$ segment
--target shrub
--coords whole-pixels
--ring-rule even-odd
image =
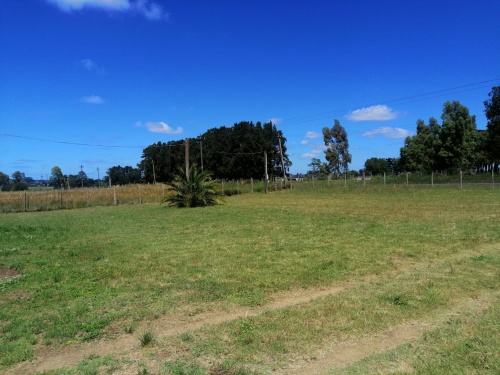
[[[207,172],[200,172],[194,164],[186,174],[181,168],[180,174],[175,176],[171,186],[169,190],[175,193],[163,199],[171,206],[182,207],[199,207],[215,205],[221,203],[221,196],[214,190],[214,181],[210,179],[210,174]]]

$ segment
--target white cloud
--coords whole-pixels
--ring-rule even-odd
[[[312,158],[316,158],[318,155],[323,153],[323,149],[314,149],[309,152],[301,155],[303,156],[300,157],[304,158],[308,158],[308,159]]]
[[[155,21],[169,18],[169,13],[163,11],[163,8],[159,5],[155,3],[148,0],[137,0],[133,5],[133,9],[134,9],[141,14],[147,19]]]
[[[45,0],[57,6],[64,11],[70,12],[74,10],[80,10],[84,8],[88,8],[101,9],[111,11],[132,11],[140,14],[149,20],[160,20],[169,18],[169,14],[163,10],[163,8],[158,4],[150,0]]]
[[[310,131],[308,132],[307,132],[305,136],[307,137],[305,138],[311,139],[318,138],[322,136],[322,133],[318,133]]]
[[[275,125],[279,124],[284,120],[280,118],[272,118],[268,121],[271,122]]]
[[[91,71],[96,68],[97,65],[92,60],[88,59],[83,59],[82,61],[81,59],[81,64],[86,70]]]
[[[144,124],[140,123],[142,122],[137,122],[134,126],[141,127],[146,127],[150,132],[157,133],[174,135],[183,133],[183,128],[179,127],[176,129],[174,129],[167,124],[163,122],[148,122]]]
[[[344,117],[352,121],[385,121],[395,119],[398,117],[399,113],[397,112],[393,112],[392,109],[384,105],[378,105],[359,109],[351,112]]]
[[[102,75],[106,74],[106,71],[102,68],[97,65],[93,60],[89,59],[84,59],[80,61],[80,66],[84,68],[86,70],[90,72],[94,72],[98,74],[102,74]]]
[[[299,143],[302,145],[307,145],[308,144],[308,140],[303,140]]]
[[[96,95],[91,95],[93,96],[86,96],[81,98],[81,101],[85,103],[92,104],[103,104],[104,102],[104,101],[101,97]]]
[[[126,10],[130,8],[129,0],[47,0],[47,1],[56,5],[61,9],[65,11],[79,10],[85,7],[89,7],[105,9],[112,10]]]
[[[369,131],[364,132],[362,135],[366,137],[372,138],[376,136],[380,136],[393,139],[403,139],[407,137],[407,136],[411,136],[413,134],[411,132],[401,128],[383,127],[381,127],[376,129]]]

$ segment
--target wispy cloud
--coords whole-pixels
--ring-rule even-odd
[[[161,6],[156,3],[152,2],[148,0],[138,0],[132,4],[132,8],[141,14],[146,18],[153,21],[165,20],[169,20],[169,13],[165,12]]]
[[[275,125],[279,124],[284,120],[280,118],[272,118],[268,120],[270,121],[268,122],[272,122]]]
[[[307,145],[308,144],[308,140],[303,140],[299,143],[302,145]]]
[[[378,105],[359,109],[351,112],[344,117],[352,121],[385,121],[394,119],[398,118],[399,114],[398,112],[394,112],[392,109],[387,106],[383,105]]]
[[[102,68],[97,65],[97,63],[90,59],[84,59],[80,61],[80,66],[84,68],[86,70],[93,73],[102,74],[102,75],[106,74],[106,71]]]
[[[401,128],[383,127],[381,127],[376,129],[364,132],[362,135],[366,137],[372,138],[377,136],[381,136],[386,138],[397,139],[403,139],[413,134],[409,131]]]
[[[305,136],[306,138],[311,139],[318,138],[322,136],[322,134],[321,133],[311,132],[313,131],[308,131]]]
[[[325,151],[323,150],[325,149],[319,148],[318,149],[314,149],[310,151],[307,153],[302,154],[301,157],[304,158],[308,159],[312,158],[316,158]]]
[[[130,4],[129,0],[47,0],[48,2],[56,5],[61,9],[65,11],[79,10],[85,7],[89,7],[105,9],[110,10],[126,10],[130,8]]]
[[[89,104],[103,104],[104,102],[104,101],[101,97],[96,95],[91,95],[93,96],[85,96],[81,98],[81,102]]]
[[[146,127],[150,132],[157,133],[174,135],[183,133],[183,128],[179,127],[176,128],[178,129],[174,129],[167,124],[163,122],[150,122],[144,123],[138,122],[134,125],[137,127]]]
[[[162,6],[150,0],[45,0],[48,2],[57,6],[64,11],[69,12],[86,8],[100,9],[110,11],[132,12],[139,13],[147,19],[156,21],[159,20],[167,20],[169,17],[169,13],[163,10]]]

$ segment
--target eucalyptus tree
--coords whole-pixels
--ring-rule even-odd
[[[54,189],[64,189],[65,184],[64,180],[64,176],[60,167],[59,166],[55,166],[51,169],[51,173],[50,180],[52,184]]]
[[[442,165],[439,153],[441,149],[442,143],[440,138],[441,128],[438,122],[435,118],[430,118],[427,126],[424,121],[420,119],[417,121],[416,134],[405,139],[404,144],[400,151],[401,162],[405,170],[410,171],[422,171],[429,172],[441,169]]]
[[[340,123],[339,120],[335,119],[334,124],[332,128],[325,127],[322,129],[324,142],[326,147],[325,155],[329,164],[330,172],[334,174],[338,179],[341,174],[348,171],[348,164],[352,161],[352,157],[348,150],[349,146],[347,133]]]
[[[451,102],[447,101],[444,105],[443,112],[441,118],[443,122],[441,127],[440,138],[442,144],[438,155],[442,158],[444,165],[447,169],[467,170],[473,166],[477,149],[478,133],[476,127],[475,116],[469,114],[468,108],[456,101]]]
[[[495,86],[489,94],[490,99],[484,102],[485,108],[485,115],[488,120],[487,127],[487,149],[492,162],[493,162],[497,168],[500,163],[500,86]]]

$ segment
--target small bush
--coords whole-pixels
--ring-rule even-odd
[[[237,195],[239,194],[237,189],[235,188],[225,188],[223,194],[226,196],[230,196]]]

